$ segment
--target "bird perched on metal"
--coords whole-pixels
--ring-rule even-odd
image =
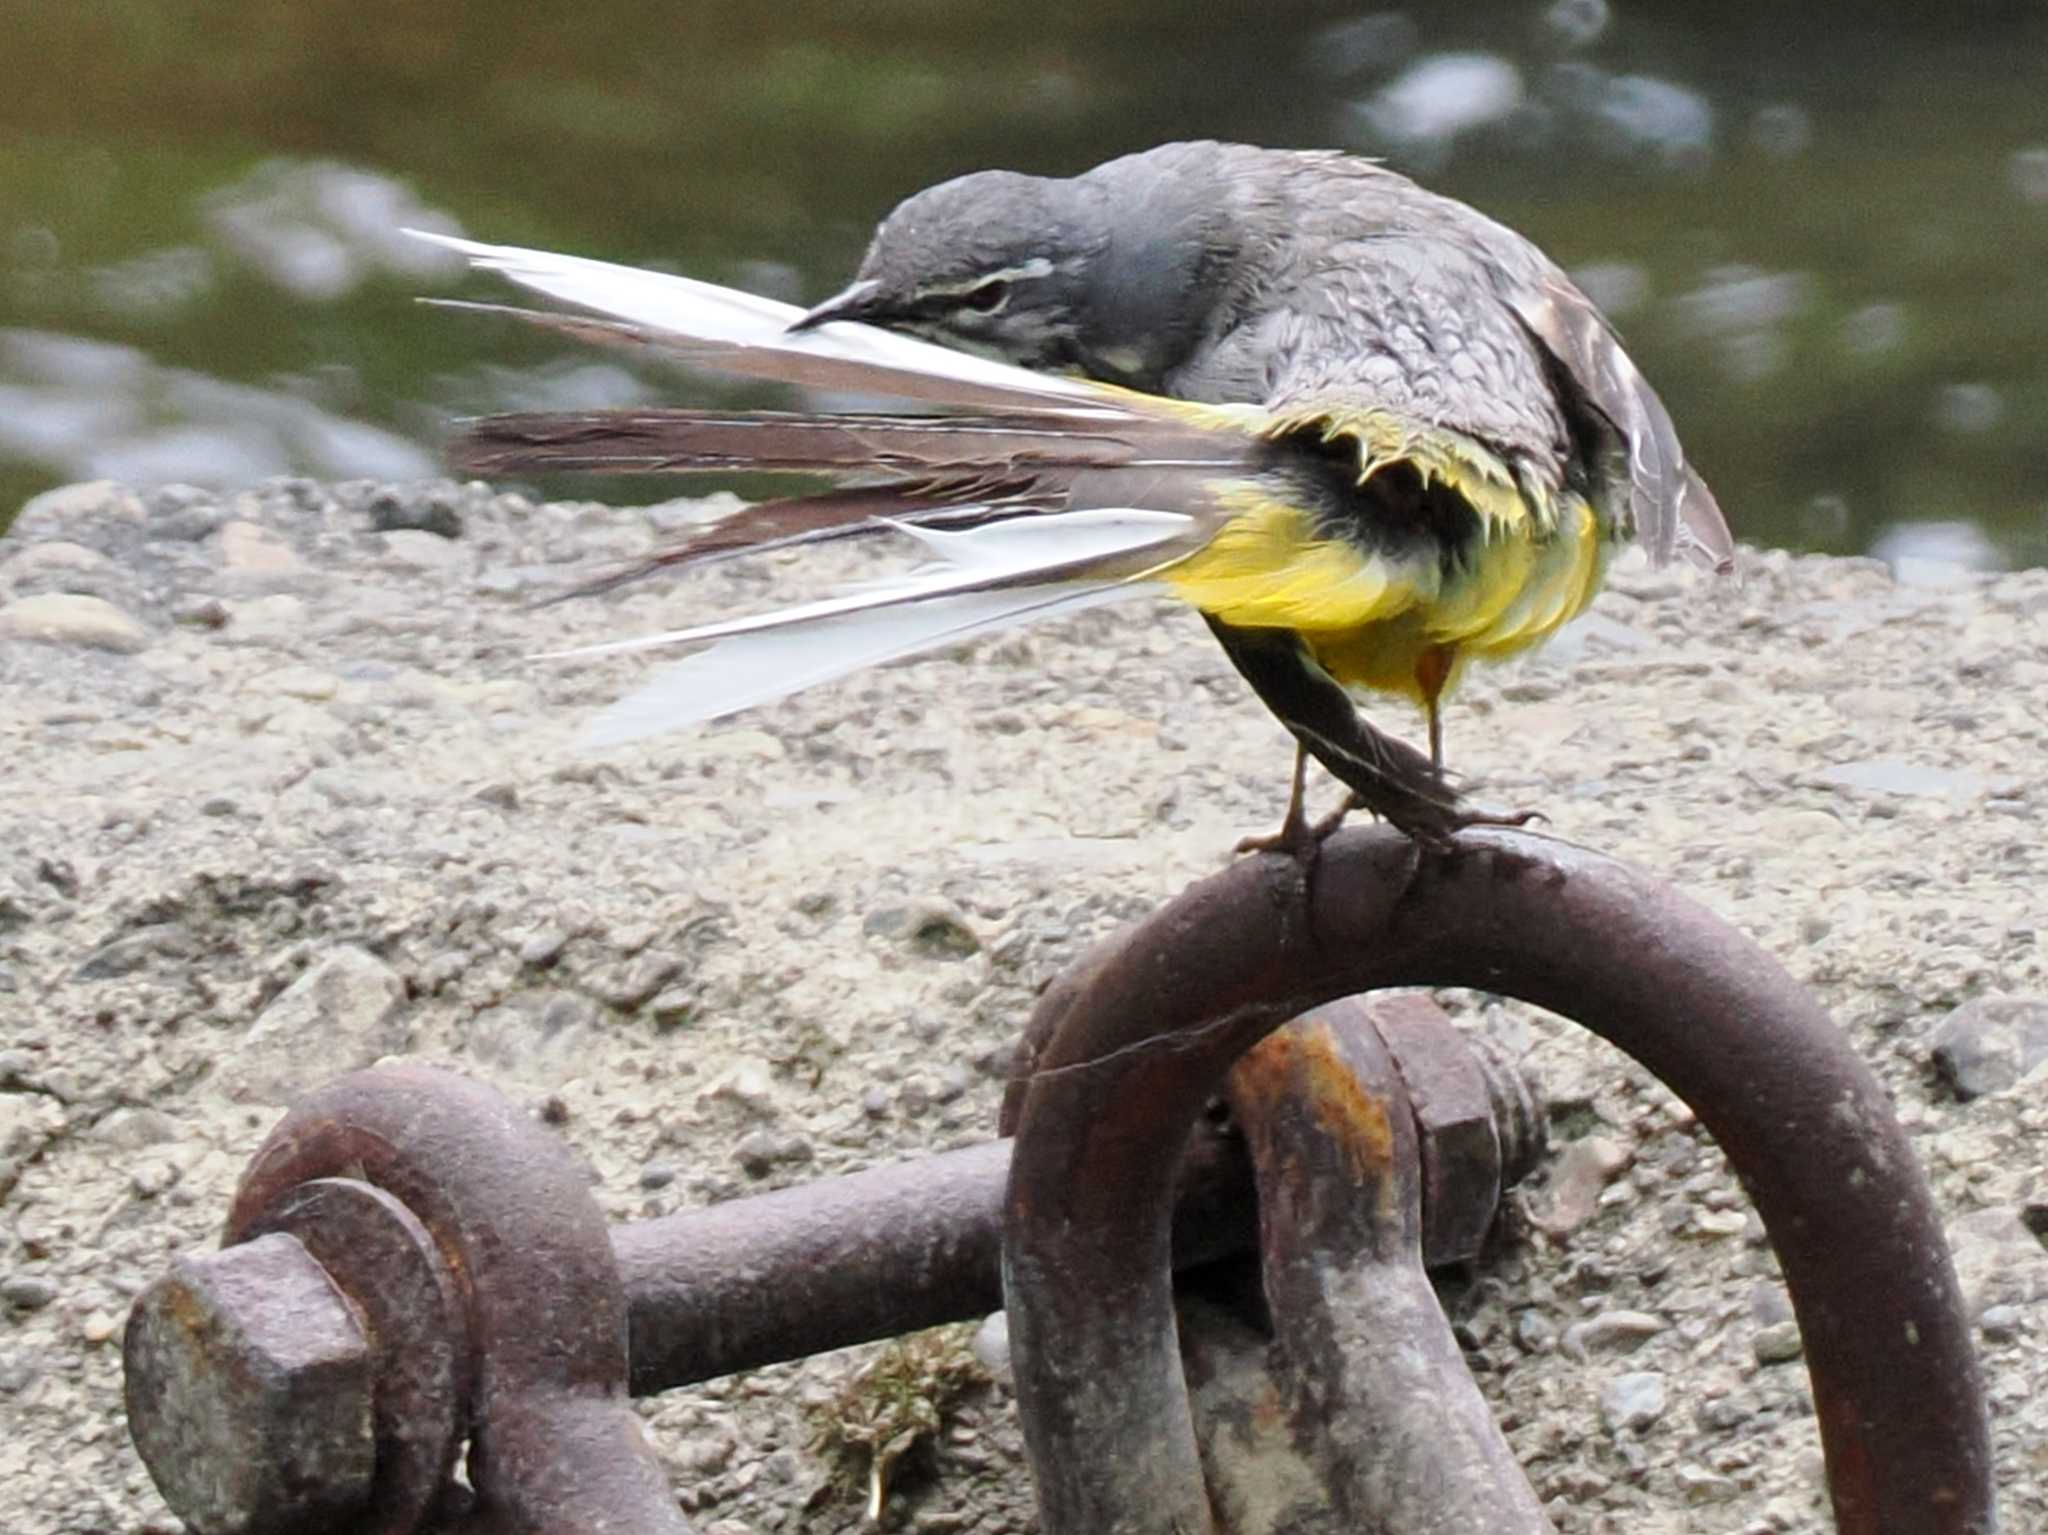
[[[1375,163],[1346,155],[1202,142],[1163,145],[1063,180],[984,171],[912,195],[881,222],[851,287],[807,312],[681,278],[443,238],[484,267],[613,320],[514,312],[587,337],[651,344],[714,368],[926,402],[937,415],[651,410],[502,416],[471,423],[455,454],[471,472],[797,470],[835,476],[838,488],[744,509],[630,572],[890,529],[919,541],[934,562],[893,583],[759,617],[720,620],[625,645],[715,641],[598,722],[613,740],[735,711],[856,668],[1035,618],[1164,588],[1194,607],[1297,744],[1293,794],[1278,842],[1303,847],[1302,765],[1314,756],[1369,809],[1430,843],[1492,816],[1469,805],[1442,775],[1440,704],[1467,665],[1526,651],[1588,605],[1614,545],[1633,536],[1658,563],[1676,556],[1725,570],[1733,541],[1711,494],[1685,458],[1668,414],[1591,301],[1526,238]],[[1376,729],[1353,706],[1351,686],[1413,699],[1428,715],[1428,756]]]

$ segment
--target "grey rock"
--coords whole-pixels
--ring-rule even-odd
[[[147,513],[142,499],[130,488],[113,480],[97,480],[60,486],[35,496],[23,505],[12,528],[12,538],[22,541],[47,539],[87,521],[113,520],[141,524]]]
[[[1744,1397],[1731,1395],[1710,1399],[1698,1408],[1697,1419],[1703,1428],[1716,1433],[1728,1433],[1748,1423],[1755,1414],[1755,1405]]]
[[[929,958],[955,961],[980,951],[981,940],[965,916],[947,901],[923,900],[904,906],[872,911],[863,921],[863,930],[869,934],[894,938],[907,948]]]
[[[1970,799],[1985,791],[1988,782],[1978,774],[1928,767],[1892,757],[1867,759],[1821,770],[1813,775],[1814,783],[1841,791],[1894,796]]]
[[[1695,1464],[1685,1463],[1675,1469],[1674,1478],[1685,1501],[1694,1504],[1724,1502],[1736,1496],[1740,1490],[1733,1480]]]
[[[2048,1299],[2048,1252],[2019,1207],[2003,1206],[1968,1213],[1949,1225],[1947,1235],[1967,1311],[1974,1317],[1997,1305],[2031,1306]]]
[[[1758,1327],[1767,1327],[1795,1320],[1788,1291],[1780,1283],[1759,1283],[1753,1287],[1750,1297],[1750,1312],[1752,1319]]]
[[[1572,1324],[1564,1333],[1562,1347],[1568,1357],[1583,1359],[1593,1354],[1626,1354],[1634,1351],[1650,1338],[1665,1330],[1667,1325],[1663,1319],[1646,1312],[1616,1309],[1604,1311],[1585,1321]]]
[[[778,1112],[773,1093],[771,1072],[765,1063],[755,1060],[742,1060],[736,1064],[733,1070],[704,1094],[707,1099],[737,1104],[748,1112],[765,1119],[774,1117]]]
[[[970,1345],[974,1358],[993,1374],[1007,1377],[1011,1368],[1011,1350],[1006,1311],[998,1311],[984,1318],[976,1330]]]
[[[1600,1410],[1602,1419],[1610,1433],[1641,1430],[1655,1423],[1666,1410],[1667,1396],[1664,1377],[1658,1372],[1629,1372],[1612,1378],[1600,1394]]]
[[[228,1095],[242,1101],[284,1103],[309,1088],[403,1048],[404,1036],[398,1020],[405,987],[395,972],[381,960],[357,946],[340,946],[319,957],[299,978],[267,1006],[217,1072],[217,1082]]]
[[[136,653],[147,647],[150,633],[134,618],[103,598],[73,593],[45,593],[16,599],[0,607],[0,637],[121,653]]]
[[[571,936],[563,929],[552,924],[537,929],[521,941],[517,953],[521,964],[537,968],[544,968],[554,964],[560,957]]]
[[[780,1135],[765,1129],[757,1129],[744,1136],[734,1148],[734,1158],[749,1177],[762,1178],[780,1165],[807,1163],[813,1158],[814,1152],[809,1140],[797,1134]]]
[[[178,1138],[179,1127],[167,1114],[147,1106],[123,1106],[106,1115],[92,1128],[94,1137],[105,1144],[123,1151],[139,1151],[151,1146],[168,1143]]]
[[[0,1282],[0,1301],[18,1311],[38,1311],[52,1304],[61,1292],[54,1281],[39,1275],[17,1275]]]
[[[681,973],[684,964],[681,956],[669,952],[651,951],[639,955],[633,960],[611,966],[592,978],[589,984],[594,995],[611,1006],[630,1011],[650,1002]]]
[[[2017,1337],[2023,1329],[2024,1314],[2018,1306],[2003,1304],[1987,1307],[1979,1318],[1979,1329],[1987,1340],[1995,1342],[2008,1342]]]
[[[2048,997],[1979,997],[1956,1008],[1934,1029],[1930,1053],[1937,1069],[1959,1099],[1966,1101],[2011,1087],[2048,1058]]]
[[[434,533],[417,531],[401,530],[384,534],[385,556],[389,563],[398,567],[437,572],[449,572],[460,568],[468,557],[462,546]]]
[[[444,488],[428,488],[409,495],[395,487],[379,491],[370,500],[366,508],[371,528],[379,533],[418,532],[452,540],[462,536],[463,527],[454,496]]]
[[[1515,1316],[1513,1332],[1517,1346],[1524,1352],[1530,1354],[1543,1354],[1557,1346],[1558,1334],[1555,1324],[1544,1312],[1532,1308],[1523,1310]]]
[[[143,927],[105,943],[79,964],[74,974],[79,980],[100,980],[116,978],[133,973],[158,957],[184,957],[192,952],[192,933],[181,923],[163,923]]]
[[[295,574],[303,567],[288,541],[273,529],[247,520],[235,519],[221,523],[215,538],[220,559],[227,570],[246,576],[261,577]]]
[[[1755,1359],[1761,1365],[1791,1362],[1800,1358],[1803,1352],[1803,1342],[1796,1322],[1784,1321],[1759,1328],[1752,1339],[1752,1348]]]
[[[1540,1228],[1554,1235],[1567,1235],[1590,1219],[1607,1184],[1629,1165],[1632,1153],[1626,1145],[1603,1135],[1587,1135],[1566,1145],[1557,1158],[1550,1176],[1547,1201],[1532,1217]]]

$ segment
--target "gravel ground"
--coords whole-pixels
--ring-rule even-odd
[[[571,750],[574,728],[644,663],[537,663],[531,653],[770,600],[869,566],[873,553],[715,571],[541,611],[528,600],[697,512],[534,504],[477,486],[278,483],[238,496],[74,486],[33,502],[0,550],[0,1407],[0,1526],[28,1533],[170,1528],[123,1429],[119,1345],[128,1300],[179,1250],[210,1246],[239,1168],[297,1088],[393,1053],[455,1063],[559,1122],[615,1219],[654,1214],[983,1138],[1033,992],[1093,941],[1222,862],[1235,837],[1278,818],[1288,747],[1190,617],[1163,607],[1102,614],[839,684],[709,730],[595,758]],[[1541,658],[1476,680],[1449,720],[1452,757],[1495,801],[1543,807],[1556,833],[1661,870],[1753,936],[1816,989],[1897,1098],[1950,1224],[1983,1349],[2008,1531],[2048,1530],[2048,1066],[2048,956],[2043,953],[2048,571],[1995,576],[1750,554],[1737,584],[1625,569],[1593,613]],[[1564,1532],[1811,1532],[1828,1528],[1812,1409],[1772,1254],[1721,1158],[1670,1096],[1611,1050],[1545,1014],[1458,996],[1474,1023],[1522,1046],[1553,1100],[1554,1160],[1522,1193],[1521,1233],[1448,1301],[1529,1474]],[[706,1531],[857,1529],[860,1507],[827,1485],[805,1411],[874,1351],[861,1350],[650,1400],[645,1414],[684,1501]],[[1030,1508],[1011,1403],[999,1381],[956,1405],[929,1477],[904,1487],[889,1517],[919,1532],[1022,1530]]]

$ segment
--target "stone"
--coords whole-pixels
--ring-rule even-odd
[[[157,1109],[143,1105],[118,1107],[97,1122],[92,1131],[94,1138],[121,1151],[139,1151],[151,1146],[172,1142],[180,1136],[177,1123],[168,1115]]]
[[[52,1280],[36,1275],[17,1275],[0,1282],[0,1302],[17,1311],[35,1311],[44,1309],[55,1301],[60,1293],[57,1286]]]
[[[1601,1418],[1612,1435],[1625,1431],[1638,1432],[1655,1423],[1665,1411],[1667,1399],[1664,1377],[1658,1372],[1630,1372],[1613,1377],[1602,1391],[1600,1398]]]
[[[1694,1504],[1727,1501],[1739,1493],[1738,1485],[1731,1479],[1694,1464],[1686,1463],[1676,1467],[1674,1478],[1685,1501]]]
[[[1800,1358],[1803,1352],[1803,1342],[1796,1322],[1786,1321],[1771,1324],[1758,1329],[1752,1340],[1752,1348],[1755,1359],[1761,1365],[1792,1362]]]
[[[434,532],[401,529],[383,534],[386,562],[395,567],[425,571],[448,572],[459,568],[470,558],[462,545]]]
[[[2026,1307],[2048,1300],[2048,1250],[2028,1223],[2024,1210],[2010,1205],[1972,1211],[1948,1225],[1947,1236],[1967,1312],[1974,1318],[1999,1305]]]
[[[223,523],[215,535],[223,565],[227,570],[250,575],[281,575],[294,573],[301,568],[301,563],[287,540],[274,530],[247,520],[235,519]]]
[[[1006,1376],[1010,1373],[1012,1356],[1006,1311],[997,1311],[984,1318],[977,1328],[970,1345],[973,1356],[986,1369],[998,1376]]]
[[[864,919],[863,930],[869,934],[894,938],[912,951],[929,958],[955,961],[980,951],[981,940],[963,914],[946,901],[923,900],[904,906],[873,911]]]
[[[1634,1351],[1650,1338],[1664,1331],[1667,1325],[1663,1319],[1646,1312],[1617,1309],[1602,1312],[1587,1321],[1576,1323],[1565,1329],[1561,1350],[1569,1357],[1582,1360],[1592,1354],[1626,1354]]]
[[[1967,1101],[2012,1087],[2048,1058],[2048,998],[1996,996],[1973,999],[1952,1010],[1934,1030],[1929,1051],[1937,1071],[1959,1099]]]
[[[1813,782],[1838,791],[1912,798],[1924,797],[1966,800],[1985,792],[1986,779],[1974,773],[1929,767],[1895,757],[1865,759],[1820,770],[1813,775]]]
[[[69,540],[55,539],[21,547],[0,569],[0,573],[13,580],[34,576],[49,576],[61,579],[64,573],[84,573],[105,570],[111,563],[107,556],[97,550]]]
[[[1980,1331],[1988,1342],[2009,1342],[2018,1336],[2023,1326],[2024,1316],[2019,1307],[2001,1304],[1986,1308],[1978,1320]]]
[[[405,990],[400,977],[380,959],[359,947],[344,944],[325,953],[269,1004],[217,1070],[217,1084],[235,1100],[282,1104],[334,1077],[365,1066],[404,1047],[404,1033],[398,1020]]]
[[[1549,1179],[1548,1198],[1542,1210],[1531,1218],[1542,1230],[1556,1236],[1567,1235],[1590,1219],[1607,1184],[1629,1165],[1632,1153],[1624,1144],[1604,1136],[1587,1135],[1566,1145],[1559,1154]]]
[[[79,980],[103,980],[129,975],[159,957],[177,958],[189,955],[193,947],[192,934],[182,923],[160,923],[136,929],[102,945],[79,964],[74,974]]]
[[[1542,1354],[1557,1346],[1558,1338],[1556,1326],[1546,1314],[1539,1310],[1531,1308],[1523,1310],[1516,1315],[1514,1323],[1514,1336],[1517,1346],[1524,1352],[1530,1354]]]
[[[16,599],[0,607],[0,637],[4,637],[122,653],[137,653],[149,645],[149,632],[135,619],[103,598],[72,593],[46,593]]]
[[[11,531],[15,540],[34,541],[88,519],[110,517],[140,524],[147,514],[144,502],[131,488],[113,480],[97,480],[56,487],[31,498],[21,509]]]

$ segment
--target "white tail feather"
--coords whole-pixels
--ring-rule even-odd
[[[1146,594],[1143,583],[1097,582],[1082,584],[953,594],[910,604],[834,614],[728,636],[706,650],[663,668],[650,682],[602,712],[578,739],[588,749],[619,745],[668,730],[729,715],[869,667],[1031,621]]]
[[[1099,509],[1012,519],[966,530],[944,531],[890,523],[923,543],[941,561],[834,597],[758,615],[543,654],[536,659],[558,659],[643,650],[768,632],[911,604],[923,604],[977,590],[995,582],[1013,583],[1041,575],[1049,582],[1065,577],[1083,579],[1094,562],[1168,543],[1195,524],[1186,514],[1133,509]]]
[[[979,397],[1096,408],[1116,414],[1101,391],[1083,381],[1037,373],[853,322],[836,322],[791,335],[787,328],[805,312],[786,303],[692,279],[578,257],[479,242],[421,230],[406,230],[412,236],[468,256],[473,264],[550,297],[672,335],[686,352],[692,343],[710,350],[697,360],[730,371],[781,377],[797,359],[810,366],[814,382],[923,399],[952,397],[928,387],[935,379],[977,391]],[[818,368],[838,369],[829,379]]]

